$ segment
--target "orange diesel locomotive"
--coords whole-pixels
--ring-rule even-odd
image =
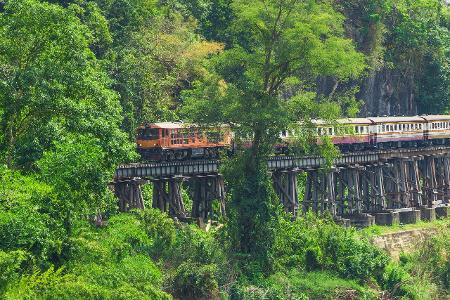
[[[196,125],[177,122],[163,122],[161,123],[148,123],[139,127],[137,131],[137,149],[143,158],[147,160],[165,161],[182,160],[193,158],[217,158],[219,154],[219,150],[223,148],[228,148],[231,146],[232,136],[230,127],[224,125],[217,127],[200,127]]]

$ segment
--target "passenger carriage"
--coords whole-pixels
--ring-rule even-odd
[[[416,146],[419,142],[424,140],[424,134],[426,127],[426,120],[422,117],[415,116],[411,117],[375,117],[369,118],[373,123],[371,132],[373,136],[373,145],[379,148],[394,148],[400,146]]]
[[[424,137],[425,140],[428,140],[435,144],[442,144],[450,139],[450,116],[446,115],[432,115],[428,116],[423,116],[427,123],[425,128]]]

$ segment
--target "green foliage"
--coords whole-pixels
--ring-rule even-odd
[[[210,298],[217,297],[218,291],[218,284],[215,278],[215,275],[218,271],[216,265],[202,265],[197,263],[185,262],[178,267],[174,276],[172,288],[174,289],[174,295],[181,299],[187,299]]]
[[[199,21],[199,30],[206,39],[223,42],[229,44],[232,39],[231,33],[229,29],[233,19],[233,12],[231,6],[232,0],[212,0],[208,1],[202,0],[179,0],[171,1],[167,1],[167,6],[173,10],[180,12],[183,16],[188,17],[192,16]]]
[[[40,158],[42,152],[52,147],[53,142],[61,138],[66,132],[89,133],[101,139],[103,150],[109,154],[107,158],[111,163],[126,160],[131,149],[119,127],[121,120],[121,108],[116,95],[109,87],[110,81],[89,46],[94,43],[94,35],[78,16],[83,11],[78,5],[69,5],[68,9],[57,5],[30,0],[14,0],[7,3],[4,13],[0,14],[0,85],[0,105],[3,115],[0,124],[1,131],[5,133],[0,145],[0,149],[6,156],[6,161],[9,166],[21,166],[30,169],[33,162]]]
[[[221,50],[221,45],[217,43],[207,42],[194,32],[196,25],[193,21],[183,20],[177,13],[168,17],[164,15],[158,16],[153,16],[151,26],[143,27],[131,34],[126,48],[118,50],[117,67],[119,71],[119,81],[117,86],[121,95],[122,104],[128,113],[125,122],[126,129],[133,135],[136,127],[144,121],[154,122],[177,119],[173,109],[179,100],[179,92],[190,85],[189,83],[197,78],[202,77],[206,71],[201,65],[202,59],[213,53]]]
[[[8,252],[0,251],[0,295],[3,294],[6,289],[8,283],[17,280],[21,271],[25,267],[22,265],[26,265],[29,259],[29,254],[22,250],[12,251]]]
[[[30,176],[24,176],[19,173],[0,168],[0,250],[7,251],[26,251],[33,255],[36,263],[40,266],[48,265],[50,260],[61,252],[61,244],[65,233],[62,229],[61,223],[57,219],[53,219],[52,211],[53,211],[52,205],[55,198],[49,187]]]
[[[160,290],[163,278],[160,270],[148,255],[155,252],[154,245],[158,245],[155,241],[164,239],[158,237],[153,228],[146,228],[137,215],[123,214],[110,218],[107,228],[97,229],[92,228],[88,225],[82,225],[75,228],[73,233],[74,237],[70,239],[66,257],[64,276],[69,276],[71,286],[74,282],[79,282],[88,288],[98,292],[101,299],[126,299],[130,297],[134,299],[170,299],[168,295]],[[142,215],[153,215],[153,221],[157,219],[157,213],[146,213]],[[44,289],[53,295],[55,291]],[[154,228],[162,228],[156,223]],[[168,219],[163,220],[161,221],[172,222]],[[71,298],[69,292],[67,297]]]
[[[111,270],[118,273],[118,279],[122,279],[119,285],[109,286],[103,286],[91,281],[87,278],[82,276],[76,276],[72,274],[65,274],[63,269],[55,270],[51,268],[44,272],[35,272],[31,275],[22,277],[19,281],[12,285],[5,294],[5,299],[137,299],[164,299],[164,300],[172,298],[163,292],[159,291],[146,282],[145,290],[140,290],[132,285],[134,282],[122,284],[126,281],[121,277],[120,269]],[[97,279],[101,278],[104,274],[107,277],[114,274],[108,274],[106,270],[100,270],[106,273],[95,273],[95,269],[91,269],[94,273],[85,275],[97,275]],[[141,271],[142,269],[132,271]]]
[[[97,4],[102,10],[109,24],[109,28],[112,34],[115,44],[122,45],[126,45],[131,33],[146,24],[156,11],[156,7],[157,1],[153,0],[145,0],[141,1],[137,0],[96,0]]]
[[[304,273],[296,270],[292,270],[285,273],[276,273],[268,278],[260,281],[255,285],[244,283],[234,285],[231,290],[231,299],[253,300],[260,299],[268,300],[275,299],[296,299],[300,300],[315,299],[376,299],[376,294],[373,290],[364,287],[353,281],[345,280],[335,276],[334,274],[326,272],[312,272]]]
[[[144,230],[148,237],[153,240],[153,244],[152,249],[150,253],[153,257],[159,257],[174,245],[177,237],[176,233],[176,229],[173,220],[169,218],[165,213],[161,213],[158,209],[146,209],[141,211],[136,211],[137,217],[141,222]]]
[[[309,215],[305,218],[301,218],[293,222],[287,221],[282,221],[279,226],[284,230],[279,230],[272,255],[276,260],[277,268],[281,270],[288,268],[299,268],[305,270],[312,270],[323,269],[335,272],[340,276],[357,280],[363,282],[372,278],[381,281],[385,267],[389,259],[383,252],[371,244],[366,240],[362,240],[360,236],[352,229],[346,229],[336,224],[330,220],[319,218]]]
[[[228,263],[226,260],[224,245],[219,244],[216,234],[219,233],[208,233],[200,229],[193,225],[178,228],[175,241],[172,247],[166,252],[167,258],[170,258],[174,264],[179,265],[186,261],[197,262],[203,264],[216,264],[223,268]]]
[[[236,299],[373,299],[377,296],[372,289],[385,289],[390,296],[414,299],[436,299],[449,293],[449,237],[446,232],[426,242],[397,265],[353,230],[341,228],[327,218],[306,217],[295,221],[287,220],[272,189],[266,162],[280,131],[292,123],[309,125],[314,117],[332,122],[340,116],[355,116],[361,104],[356,98],[359,89],[353,86],[368,65],[374,71],[389,67],[418,96],[422,110],[439,111],[448,106],[449,9],[439,0],[400,1],[380,0],[319,1],[169,0],[126,0],[64,1],[10,0],[0,6],[0,160],[10,168],[0,165],[0,299],[172,299],[163,289],[182,299],[230,297]],[[233,125],[239,147],[251,137],[252,145],[224,164],[223,171],[228,181],[230,200],[228,218],[221,228],[208,231],[176,223],[165,214],[153,209],[118,214],[114,198],[107,187],[116,165],[134,158],[131,140],[136,126],[143,121],[175,120],[178,116],[203,124],[226,123]],[[316,142],[307,131],[298,142],[305,153],[320,153],[329,161],[338,154],[328,138],[317,147],[308,147]],[[323,81],[335,83],[330,92],[322,92]],[[104,217],[101,228],[90,223],[94,217]],[[348,39],[348,28],[354,40]]]
[[[438,113],[447,108],[450,91],[450,76],[449,55],[450,42],[449,21],[445,19],[445,14],[449,8],[442,0],[421,0],[419,1],[399,1],[394,4],[392,13],[389,17],[388,22],[391,32],[387,40],[390,46],[386,54],[388,62],[392,62],[402,75],[406,77],[418,95],[418,102],[419,110],[428,113]]]
[[[210,74],[204,82],[195,84],[194,90],[184,93],[184,107],[182,113],[197,122],[222,123],[238,124],[236,138],[252,136],[252,149],[246,151],[232,163],[227,177],[232,187],[232,224],[231,237],[237,249],[243,254],[250,255],[261,263],[261,268],[270,273],[268,254],[275,235],[274,227],[277,222],[277,200],[272,190],[265,166],[265,160],[270,153],[271,147],[276,141],[280,130],[286,127],[290,117],[296,121],[300,120],[294,114],[290,114],[285,104],[294,96],[307,92],[318,76],[329,76],[344,81],[359,76],[365,67],[363,55],[355,51],[351,40],[344,38],[343,16],[333,10],[332,6],[325,2],[311,1],[307,4],[302,1],[285,2],[281,1],[233,1],[231,5],[234,17],[230,31],[235,38],[230,47],[209,61]]]
[[[91,136],[77,135],[72,135],[57,143],[54,150],[45,152],[41,160],[39,160],[38,165],[41,172],[43,181],[51,185],[58,193],[59,199],[64,199],[55,210],[59,212],[66,223],[66,228],[70,228],[72,215],[89,214],[94,214],[98,211],[104,211],[112,206],[114,200],[107,187],[113,171],[107,163],[106,154],[103,150],[98,139]]]
[[[410,254],[403,255],[400,259],[400,266],[391,266],[387,273],[386,284],[389,289],[396,295],[401,296],[406,296],[412,299],[437,299],[449,294],[450,290],[449,280],[450,268],[449,256],[450,250],[450,235],[447,228],[443,227],[434,235],[420,242],[415,251]],[[393,282],[399,283],[393,286]]]

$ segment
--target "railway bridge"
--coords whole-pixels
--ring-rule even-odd
[[[432,220],[437,217],[448,217],[450,209],[450,146],[433,146],[421,148],[412,148],[346,153],[335,159],[330,167],[323,157],[297,157],[281,156],[273,157],[268,160],[268,166],[272,176],[274,188],[285,210],[295,216],[310,210],[320,214],[328,212],[338,220],[360,226],[374,224],[413,223],[421,219]],[[119,208],[124,211],[145,206],[141,190],[142,184],[153,184],[153,197],[151,206],[167,212],[172,216],[181,219],[190,217],[207,219],[213,216],[213,200],[218,200],[220,212],[225,214],[225,186],[223,178],[219,172],[219,160],[210,159],[189,161],[153,163],[138,163],[118,166],[114,180],[115,193],[119,199]],[[187,211],[183,202],[182,191],[183,183],[188,185],[193,202],[191,212]],[[298,183],[300,174],[306,182],[302,199],[299,199]]]

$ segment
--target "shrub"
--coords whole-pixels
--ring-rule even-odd
[[[24,264],[29,266],[30,254],[22,250],[18,250],[9,252],[0,251],[0,296],[6,289],[8,283],[18,279],[23,268],[24,268]]]
[[[178,227],[175,242],[171,248],[166,254],[166,259],[170,259],[172,263],[178,265],[188,260],[194,261],[201,264],[215,264],[222,265],[226,264],[226,257],[224,251],[224,246],[218,242],[214,232],[206,232],[193,225]]]
[[[271,300],[296,299],[300,300],[309,299],[376,299],[375,292],[361,286],[357,283],[351,280],[342,279],[328,272],[301,272],[294,270],[285,270],[285,272],[279,272],[274,274],[267,278],[262,278],[248,282],[242,281],[234,285],[230,291],[230,298],[238,300],[251,300],[255,299]]]
[[[153,245],[151,251],[151,255],[154,257],[159,257],[173,245],[175,241],[176,235],[176,230],[175,225],[172,219],[166,214],[157,209],[148,208],[144,210],[134,211],[137,217],[141,222],[143,226],[143,229],[149,238],[153,240]]]
[[[363,281],[374,277],[379,280],[382,276],[385,267],[389,260],[388,256],[374,246],[367,240],[361,238],[354,229],[347,229],[334,223],[331,219],[324,218],[322,219],[311,214],[292,222],[287,220],[281,220],[272,255],[279,270],[294,268],[305,270],[314,270],[319,269],[328,270],[335,272],[344,277]]]
[[[218,295],[218,284],[215,275],[217,272],[217,266],[212,264],[203,265],[191,262],[185,262],[179,266],[176,270],[173,280],[172,288],[175,295],[182,299],[198,299],[200,298],[209,299]]]

